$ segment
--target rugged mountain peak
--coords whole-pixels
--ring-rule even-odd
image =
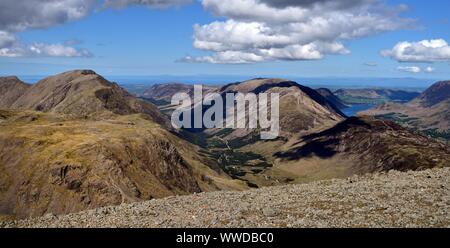
[[[291,89],[291,91],[300,91],[315,102],[321,105],[325,108],[337,115],[341,117],[345,117],[345,115],[341,112],[339,108],[329,101],[318,92],[308,87],[301,85],[296,82],[284,79],[276,78],[258,78],[247,81],[234,83],[223,87],[221,90],[223,92],[234,92],[249,93],[249,92],[257,94],[265,92],[276,92],[281,93],[283,90],[286,95],[286,89]]]
[[[10,81],[14,81],[23,82],[16,76],[3,76],[5,77],[0,77],[0,83],[2,83]]]
[[[10,107],[16,109],[37,110],[35,111],[52,112],[70,115],[76,117],[82,117],[97,118],[106,115],[112,114],[125,115],[141,113],[156,122],[163,125],[168,126],[167,121],[154,105],[138,99],[133,96],[116,84],[108,81],[104,78],[91,70],[75,70],[48,77],[31,86],[12,103]]]
[[[12,86],[21,85],[25,85],[29,86],[29,84],[27,84],[19,79],[18,77],[14,76],[6,76],[4,77],[0,77],[0,89],[1,89]]]
[[[30,85],[25,83],[15,76],[9,76],[5,77],[0,77],[0,108],[8,108],[30,87]]]

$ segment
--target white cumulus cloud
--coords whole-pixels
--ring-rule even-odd
[[[422,68],[418,66],[401,66],[397,67],[397,70],[404,72],[413,73],[415,74],[423,72],[427,73],[431,73],[435,71],[435,68],[434,68],[430,66],[423,68]]]
[[[74,20],[84,17],[90,13],[96,1],[92,0],[2,0],[0,3],[0,30],[9,31],[21,31],[32,28],[43,28],[52,26]]]
[[[129,5],[145,5],[149,7],[156,8],[164,8],[172,6],[187,4],[192,2],[192,0],[105,0],[104,6],[109,7],[114,7],[118,8],[125,7]]]
[[[62,44],[55,44],[39,43],[25,44],[20,41],[14,34],[4,31],[0,31],[0,57],[91,57],[92,55],[88,50],[84,49],[74,48],[74,47]]]
[[[12,34],[8,32],[0,30],[0,48],[4,47],[8,47],[13,45],[16,41],[16,37]]]
[[[213,55],[209,56],[203,56],[199,57],[187,56],[181,59],[180,62],[195,63],[209,63],[216,64],[220,63],[231,64],[238,64],[253,63],[260,62],[264,61],[264,57],[255,54],[236,51],[225,51],[223,52],[218,52]]]
[[[37,43],[25,44],[18,39],[15,33],[31,29],[46,28],[82,18],[88,15],[94,7],[96,1],[92,0],[45,0],[2,0],[0,3],[0,57],[33,57],[37,56],[46,57],[87,57],[92,55],[87,50],[61,44],[55,44]]]
[[[0,57],[91,57],[92,55],[88,50],[84,49],[79,49],[61,44],[34,43],[26,45],[21,43],[15,39],[13,42],[7,45],[0,46]],[[1,37],[0,38],[0,44],[2,44]]]
[[[385,57],[389,57],[400,62],[435,62],[450,61],[450,47],[447,42],[443,39],[436,39],[434,40],[424,40],[417,42],[409,42],[405,41],[397,43],[391,50],[384,50],[380,53]]]
[[[396,68],[400,71],[412,73],[419,73],[423,70],[419,67],[415,66],[399,66],[401,67]]]
[[[197,23],[194,27],[194,48],[211,52],[211,55],[198,58],[191,56],[186,57],[183,61],[220,63],[222,58],[224,63],[250,63],[277,60],[313,60],[320,59],[329,54],[346,54],[350,52],[344,45],[346,40],[358,38],[407,27],[411,24],[412,20],[400,18],[399,13],[405,8],[398,6],[388,6],[377,0],[346,0],[342,1],[324,0],[309,0],[303,1],[279,0],[202,0],[203,7],[218,16],[228,19],[201,25]]]
[[[340,1],[332,0],[261,0],[260,2],[267,4],[267,5],[280,8],[292,6],[308,6],[321,5],[320,7],[344,8],[346,8],[354,6],[358,6],[363,3],[367,3],[374,2],[374,0],[338,0]]]
[[[59,25],[85,17],[92,13],[97,6],[116,7],[124,7],[130,5],[144,5],[150,7],[160,8],[183,4],[192,2],[189,0],[105,0],[101,1],[89,0],[0,0],[0,57],[32,57],[36,56],[55,57],[88,57],[93,55],[85,49],[74,47],[82,42],[68,43],[70,42],[52,44],[38,43],[25,44],[17,39],[16,33],[32,29],[46,28]]]
[[[430,67],[426,67],[424,70],[425,72],[430,73],[435,71],[435,68],[428,66]]]

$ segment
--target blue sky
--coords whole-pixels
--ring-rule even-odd
[[[89,51],[90,56],[47,56],[23,55],[16,57],[0,56],[0,75],[49,75],[72,69],[83,68],[93,69],[106,76],[129,75],[275,75],[287,77],[409,77],[439,79],[450,79],[450,58],[445,57],[447,50],[439,50],[445,54],[438,58],[428,58],[423,61],[409,60],[405,62],[399,62],[399,58],[391,56],[382,56],[380,52],[387,49],[393,49],[396,44],[403,41],[414,42],[438,39],[450,42],[450,23],[448,15],[450,1],[415,1],[387,1],[387,9],[406,4],[408,8],[397,15],[400,19],[413,18],[414,22],[404,27],[399,27],[391,31],[382,31],[348,39],[336,39],[351,53],[339,52],[322,52],[322,58],[311,60],[264,57],[263,61],[244,63],[212,63],[185,60],[186,56],[200,58],[214,54],[216,50],[194,48],[194,24],[207,25],[216,21],[225,22],[229,19],[236,19],[233,14],[224,14],[210,9],[199,1],[182,5],[176,5],[162,8],[144,5],[127,5],[116,8],[93,7],[89,13],[74,19],[66,20],[42,27],[32,27],[21,30],[4,29],[22,44],[62,44],[81,50]],[[232,41],[226,42],[222,46],[233,46]],[[419,73],[413,68],[421,68]]]

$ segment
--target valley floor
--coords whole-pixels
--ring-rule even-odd
[[[152,200],[145,202],[103,208],[62,216],[47,215],[40,218],[0,223],[0,227],[450,227],[450,167],[417,172],[392,172],[338,180],[321,181],[308,184],[264,188],[240,192],[214,192]]]

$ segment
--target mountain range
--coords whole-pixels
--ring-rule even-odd
[[[152,86],[135,96],[90,70],[75,70],[46,78],[33,85],[27,84],[14,77],[0,77],[0,215],[18,218],[43,215],[47,213],[62,214],[106,206],[177,195],[220,190],[244,190],[248,188],[306,182],[334,178],[344,178],[352,175],[395,170],[406,171],[450,166],[449,149],[447,144],[403,127],[391,121],[370,117],[346,117],[341,111],[339,101],[326,89],[316,90],[286,79],[261,78],[215,87],[204,87],[204,91],[224,95],[231,92],[252,93],[280,93],[280,137],[274,140],[260,140],[260,129],[174,129],[169,123],[169,116],[174,107],[169,103],[172,95],[179,92],[192,93],[192,85],[166,84]],[[418,97],[416,102],[425,108],[433,108],[449,101],[448,97],[436,96],[447,87],[444,83]]]
[[[213,129],[189,134],[193,142],[197,142],[210,152],[212,157],[216,157],[224,170],[235,177],[248,182],[250,186],[267,186],[290,182],[304,182],[327,178],[344,177],[355,174],[361,174],[394,169],[402,170],[430,168],[436,166],[445,166],[448,161],[445,156],[449,152],[441,143],[423,135],[412,132],[390,121],[382,121],[372,118],[347,118],[338,110],[346,105],[328,89],[314,90],[294,82],[283,79],[264,79],[260,78],[223,86],[215,91],[223,95],[227,92],[280,93],[280,119],[281,137],[274,141],[262,141],[258,139],[258,133],[250,130],[241,130]],[[161,95],[159,89],[187,88],[185,86],[168,84],[149,88],[150,94]],[[376,90],[381,94],[391,94],[393,99],[397,99],[405,93],[402,91]],[[433,153],[436,153],[437,161],[433,161]],[[419,154],[426,153],[425,160]],[[396,146],[396,138],[401,145]],[[318,134],[324,134],[320,137],[314,137]],[[411,93],[410,97],[419,93]]]

